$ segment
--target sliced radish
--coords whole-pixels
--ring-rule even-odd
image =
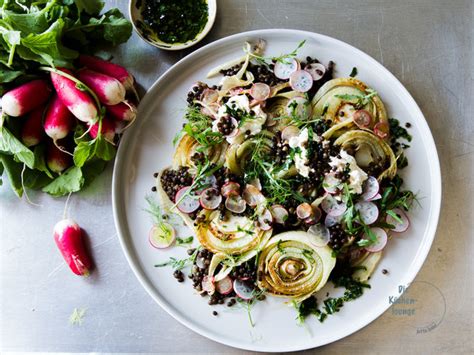
[[[332,195],[327,195],[323,200],[321,203],[321,207],[323,211],[330,215],[335,216],[339,216],[343,214],[346,210],[347,206],[344,202],[340,202],[335,199]]]
[[[275,223],[281,224],[285,224],[286,220],[288,219],[289,215],[288,211],[283,206],[279,205],[274,205],[270,207],[270,211],[273,217]]]
[[[230,211],[234,213],[242,213],[245,211],[246,207],[246,202],[240,195],[236,194],[230,194],[226,199],[225,203],[225,207]]]
[[[258,188],[252,185],[248,184],[247,184],[243,192],[243,198],[248,205],[252,207],[254,207],[261,203],[265,202],[265,198],[263,195],[258,189]]]
[[[374,127],[374,133],[379,137],[383,139],[389,136],[389,126],[387,122],[378,122]]]
[[[163,222],[162,223],[156,224],[152,227],[149,233],[149,241],[151,245],[155,248],[160,249],[166,248],[170,246],[174,243],[175,239],[175,230],[169,223]]]
[[[409,220],[405,212],[398,208],[392,210],[398,216],[401,221],[400,221],[396,219],[392,216],[388,214],[387,215],[386,219],[386,223],[390,224],[394,226],[391,230],[398,233],[405,232],[408,228],[410,224]]]
[[[324,65],[319,63],[313,63],[306,65],[304,68],[304,70],[311,74],[313,80],[316,81],[321,79],[324,75],[326,71],[326,69]]]
[[[370,113],[366,110],[357,110],[353,115],[353,119],[355,124],[360,128],[368,128],[372,123],[372,117]]]
[[[265,101],[269,96],[271,91],[270,86],[264,83],[254,83],[251,88],[250,90],[250,94],[255,100],[260,101]]]
[[[221,188],[221,193],[224,197],[228,197],[231,193],[238,194],[239,194],[240,184],[239,184],[236,182],[228,181],[230,182],[226,182]]]
[[[215,283],[215,290],[221,294],[226,295],[233,291],[233,283],[232,279],[228,276],[226,276],[226,277],[219,281]]]
[[[313,212],[312,220],[316,223],[320,220],[322,216],[322,212],[320,208],[312,206]]]
[[[289,116],[293,116],[293,115],[301,119],[306,119],[310,117],[312,112],[312,107],[311,109],[310,101],[304,97],[297,96],[297,97],[292,98],[288,103],[286,109],[287,113]]]
[[[297,206],[296,211],[297,217],[304,220],[312,216],[313,215],[313,211],[312,206],[308,203],[301,203],[301,204]]]
[[[196,260],[195,264],[200,268],[205,270],[206,266],[204,262],[206,260],[202,257],[197,257]]]
[[[242,298],[240,299],[248,300],[252,299],[254,295],[254,291],[252,287],[247,283],[242,280],[236,279],[235,279],[233,283],[233,288],[238,297]]]
[[[365,201],[369,201],[375,197],[378,193],[380,188],[379,185],[378,181],[375,177],[371,176],[370,175],[364,183],[363,190],[363,191],[360,197]]]
[[[377,193],[374,197],[368,200],[369,201],[373,201],[380,200],[382,197],[383,196],[379,193]]]
[[[219,206],[222,201],[222,196],[216,188],[208,188],[204,190],[203,190],[200,196],[199,202],[203,208],[209,210],[213,210],[219,207]]]
[[[178,209],[180,211],[184,213],[191,213],[195,211],[199,208],[200,204],[198,199],[191,196],[189,191],[191,187],[187,186],[182,188],[176,193],[175,200],[175,202]]]
[[[259,228],[265,231],[272,229],[273,217],[271,213],[270,210],[266,209],[264,209],[260,215],[258,217],[258,224]]]
[[[318,247],[322,247],[328,244],[328,243],[330,239],[330,233],[329,229],[325,226],[321,224],[316,224],[318,225],[311,226],[307,232],[312,235],[311,236],[310,240],[312,244]]]
[[[206,176],[200,180],[200,181],[196,184],[200,186],[200,188],[195,190],[195,194],[199,195],[201,192],[207,188],[212,187],[217,187],[217,180],[215,176],[213,175],[208,175],[210,176]]]
[[[341,182],[337,177],[336,179],[335,173],[329,173],[324,177],[322,185],[325,191],[331,194],[333,194],[337,192],[339,188],[338,188],[341,183]]]
[[[202,280],[201,284],[203,291],[207,292],[210,295],[214,294],[214,293],[216,289],[214,281],[214,278],[207,275],[205,275]]]
[[[335,216],[327,214],[324,222],[325,226],[330,227],[331,227],[337,224],[340,224],[343,218],[343,214],[339,215],[340,216]]]
[[[387,242],[387,233],[382,228],[376,227],[370,228],[370,229],[376,237],[377,241],[369,246],[365,247],[366,250],[370,252],[377,252],[383,249],[385,246]],[[365,234],[364,234],[363,239],[372,240]]]
[[[255,178],[250,181],[249,180],[249,185],[253,185],[254,186],[260,191],[262,190],[262,186],[259,178]]]
[[[311,74],[306,71],[302,70],[299,70],[294,72],[290,75],[289,82],[292,89],[299,92],[306,92],[310,90],[313,84],[313,79],[311,75]]]
[[[362,201],[364,202],[359,202],[354,205],[355,208],[359,213],[361,219],[364,224],[369,225],[377,221],[379,215],[379,211],[377,206],[372,202],[366,201]]]
[[[300,130],[298,127],[294,126],[291,125],[284,128],[281,133],[281,137],[283,141],[289,141],[291,137],[292,138],[297,136],[300,134]]]
[[[201,96],[201,100],[204,104],[208,105],[213,104],[217,102],[219,98],[219,94],[217,91],[217,90],[207,88],[202,92]]]
[[[295,59],[288,59],[284,61],[286,62],[281,62],[279,61],[275,63],[274,68],[274,73],[277,78],[284,80],[289,79],[291,74],[298,70],[299,70],[300,66],[299,62]]]

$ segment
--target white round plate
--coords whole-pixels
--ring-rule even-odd
[[[338,340],[366,326],[389,308],[389,297],[398,295],[398,287],[409,285],[421,267],[428,253],[436,231],[441,201],[441,183],[439,163],[432,135],[420,109],[402,84],[386,69],[374,59],[354,47],[335,39],[315,33],[292,30],[272,29],[237,34],[209,44],[182,59],[156,81],[140,104],[138,120],[121,142],[115,164],[113,179],[113,203],[114,217],[121,244],[131,267],[147,292],[170,314],[186,326],[206,337],[237,348],[259,351],[293,351],[316,347]],[[397,117],[403,123],[410,122],[413,140],[407,152],[409,165],[402,173],[407,187],[418,194],[421,206],[411,212],[411,228],[405,233],[393,237],[386,248],[383,258],[370,281],[371,287],[362,297],[345,305],[339,313],[328,317],[324,323],[320,323],[313,317],[306,320],[307,327],[298,326],[295,319],[296,312],[280,299],[269,297],[252,308],[252,317],[256,327],[250,327],[246,310],[235,306],[230,308],[225,306],[210,307],[205,299],[196,294],[189,279],[182,283],[175,282],[170,268],[155,268],[154,264],[168,260],[169,256],[186,257],[186,248],[175,247],[168,250],[158,250],[151,247],[148,241],[148,232],[151,226],[151,217],[143,210],[146,206],[145,199],[154,183],[153,173],[170,164],[173,151],[172,139],[182,126],[187,93],[193,83],[200,80],[216,85],[220,78],[206,79],[206,74],[211,68],[242,55],[243,41],[253,41],[261,37],[267,41],[266,55],[278,55],[291,52],[301,40],[306,40],[304,47],[299,50],[298,57],[314,56],[325,63],[332,59],[336,64],[335,77],[348,76],[354,66],[358,68],[358,77],[378,92],[386,105],[390,117]],[[181,237],[189,236],[190,231],[180,230]],[[388,275],[381,274],[384,268],[390,270]],[[212,310],[218,310],[219,316],[212,316]],[[324,298],[326,292],[323,288],[320,299]]]

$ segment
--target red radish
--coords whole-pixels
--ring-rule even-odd
[[[219,206],[222,201],[222,196],[216,188],[208,188],[204,190],[203,190],[200,196],[199,202],[203,208],[209,210],[213,210],[219,207]]]
[[[171,224],[164,222],[160,222],[162,223],[155,224],[151,229],[149,233],[149,241],[151,245],[155,248],[160,249],[166,248],[170,246],[174,243],[175,239],[175,231]]]
[[[306,71],[302,70],[299,70],[292,73],[289,78],[289,82],[292,89],[299,92],[306,92],[310,90],[313,85],[313,79],[311,75],[311,74]]]
[[[273,217],[271,213],[268,209],[264,209],[258,217],[258,227],[263,230],[266,231],[271,229],[272,227],[273,221]]]
[[[22,128],[22,140],[24,144],[28,147],[34,146],[38,144],[43,140],[44,136],[44,132],[42,122],[43,115],[45,108],[44,106],[40,106],[29,113],[27,119],[24,124]]]
[[[307,231],[311,236],[310,240],[312,244],[318,247],[322,247],[328,244],[328,243],[330,239],[330,232],[329,230],[326,226],[319,224],[312,226]]]
[[[281,61],[277,61],[274,66],[274,73],[277,78],[285,80],[290,78],[290,75],[294,72],[300,69],[300,65],[298,61],[295,59],[287,59],[285,62]]]
[[[226,182],[221,188],[221,193],[224,197],[228,197],[231,193],[239,194],[240,184],[239,184],[236,182],[228,181],[230,182]]]
[[[372,117],[370,113],[366,110],[357,110],[353,115],[353,119],[355,124],[360,128],[367,128],[371,125],[372,121]]]
[[[343,202],[339,202],[331,195],[326,195],[326,196],[321,203],[321,207],[325,213],[326,212],[329,215],[335,216],[339,216],[343,214],[346,210],[347,209],[347,205]]]
[[[313,211],[313,213],[311,216],[304,220],[305,223],[311,225],[315,224],[316,223],[320,220],[322,216],[322,212],[320,208],[318,207],[312,207]]]
[[[239,195],[235,193],[236,194],[229,194],[225,202],[225,207],[230,211],[236,213],[242,213],[245,211],[246,207],[246,203],[244,199]]]
[[[39,79],[31,81],[20,86],[5,93],[1,99],[2,110],[7,115],[15,117],[21,116],[29,112],[45,103],[49,97],[52,90],[50,86],[46,80]]]
[[[110,141],[108,142],[113,142],[115,135],[116,127],[115,122],[111,120],[107,117],[103,117],[102,122],[101,133],[105,140]],[[93,124],[92,125],[89,132],[90,136],[95,139],[97,137],[99,129],[99,122],[97,122]]]
[[[45,117],[44,124],[44,129],[47,135],[52,138],[54,142],[60,139],[65,138],[68,134],[73,128],[75,121],[74,117],[68,109],[62,102],[60,98],[55,94],[52,99],[47,110]]]
[[[322,185],[325,191],[332,194],[336,193],[339,189],[339,184],[340,186],[341,182],[337,177],[336,179],[335,173],[329,173],[324,177]]]
[[[282,130],[281,137],[283,141],[289,141],[290,139],[290,138],[298,136],[300,134],[300,130],[298,127],[291,125],[286,127]]]
[[[388,123],[386,122],[380,121],[382,122],[378,122],[374,127],[374,133],[379,137],[383,139],[387,138],[389,134],[390,130]]]
[[[201,283],[203,291],[205,291],[210,295],[214,294],[215,290],[215,288],[214,277],[206,275],[203,278]]]
[[[369,201],[375,201],[381,199],[382,199],[382,195],[379,193],[377,193],[374,197],[368,200]]]
[[[319,63],[313,63],[306,65],[304,68],[304,70],[311,74],[312,77],[314,81],[320,80],[324,75],[326,71],[326,70],[325,66]]]
[[[198,199],[194,198],[190,195],[188,191],[191,187],[192,186],[188,186],[181,188],[176,194],[175,199],[175,203],[179,211],[183,212],[184,213],[191,213],[195,211],[199,208],[200,204]]]
[[[285,224],[285,223],[288,218],[289,214],[287,210],[281,205],[274,205],[270,207],[270,209],[271,213],[275,222],[276,223],[281,224]]]
[[[252,207],[254,207],[261,203],[265,202],[265,198],[258,188],[253,185],[247,184],[243,192],[243,198],[248,205]]]
[[[249,286],[249,284],[241,280],[237,279],[235,279],[233,283],[233,286],[234,290],[238,297],[245,300],[251,300],[254,295],[253,288]]]
[[[309,118],[312,112],[310,101],[304,97],[297,96],[288,101],[288,103],[286,107],[287,114],[290,116],[296,116],[296,117],[301,119],[305,119]]]
[[[375,235],[376,239],[376,241],[372,244],[364,248],[368,251],[371,252],[377,252],[383,249],[385,246],[387,242],[387,234],[384,229],[377,227],[373,227],[375,228],[370,228],[370,231]],[[372,239],[368,236],[369,235],[364,234],[363,239],[370,240]]]
[[[328,227],[331,227],[341,222],[343,217],[343,214],[339,215],[340,216],[335,216],[328,214],[327,213],[324,223],[324,225]]]
[[[98,115],[98,111],[93,99],[88,93],[77,88],[76,82],[57,73],[51,72],[51,79],[54,87],[59,97],[66,106],[73,114],[75,117],[84,122],[94,122]],[[72,72],[66,69],[58,68],[62,71],[72,76]]]
[[[365,182],[363,188],[363,192],[360,197],[364,200],[366,201],[370,201],[371,200],[378,194],[379,190],[379,185],[378,181],[375,177],[371,176],[369,176]]]
[[[116,79],[107,75],[103,74],[87,69],[81,69],[77,74],[78,79],[80,80],[95,92],[100,102],[106,105],[115,105],[120,103],[125,100],[126,91],[124,86]]]
[[[300,219],[306,219],[312,216],[313,212],[312,206],[308,203],[301,203],[301,204],[297,206],[296,211],[297,217]]]
[[[257,178],[259,177],[255,178],[249,181],[249,185],[253,185],[254,186],[260,191],[262,190],[262,186],[259,178]]]
[[[215,287],[218,293],[219,292],[221,294],[226,295],[233,291],[233,284],[232,279],[228,276],[226,276],[226,277],[219,281],[215,283]]]
[[[355,209],[359,212],[360,217],[363,223],[367,225],[369,225],[377,221],[379,215],[379,211],[378,208],[373,202],[363,201],[364,202],[359,202],[354,205]]]
[[[134,121],[136,117],[137,109],[134,105],[128,102],[121,102],[121,103],[114,105],[106,105],[107,112],[109,113],[111,117],[118,121],[125,121],[130,122]]]
[[[270,86],[264,83],[254,83],[250,90],[250,94],[254,99],[258,101],[262,101],[266,100],[269,96],[271,91]]]
[[[393,210],[393,211],[397,216],[400,220],[395,219],[394,217],[388,214],[387,215],[386,219],[386,223],[390,224],[394,226],[391,230],[398,233],[405,232],[408,228],[410,224],[409,220],[405,213],[405,212],[398,208],[394,209]]]
[[[72,157],[68,154],[61,150],[54,144],[52,143],[48,144],[46,158],[47,165],[50,170],[57,173],[60,173],[72,165]]]
[[[81,228],[79,226],[76,222],[70,219],[63,219],[56,224],[54,228],[54,240],[64,259],[74,273],[81,276],[88,276],[92,265],[91,261],[84,244],[84,240]]]
[[[80,55],[79,59],[79,63],[84,66],[90,69],[103,74],[107,75],[116,79],[128,90],[133,90],[133,86],[134,82],[133,76],[123,67],[117,64],[112,63],[108,61],[103,60],[97,57],[84,55]]]
[[[210,105],[216,103],[219,99],[219,94],[217,90],[207,88],[202,92],[201,97],[201,101],[206,105]]]

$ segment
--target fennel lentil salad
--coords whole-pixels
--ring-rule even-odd
[[[362,295],[391,237],[409,228],[407,213],[415,199],[414,193],[406,189],[398,172],[408,164],[403,152],[411,138],[406,129],[395,119],[388,118],[384,104],[376,91],[358,79],[356,67],[349,77],[334,78],[334,63],[323,64],[313,57],[298,58],[298,49],[304,45],[304,40],[290,53],[276,57],[264,57],[265,42],[261,40],[253,45],[245,43],[243,56],[210,71],[208,77],[223,75],[219,85],[210,86],[203,82],[196,83],[188,93],[185,122],[174,143],[176,147],[171,166],[155,174],[156,185],[152,190],[158,193],[161,207],[149,199],[152,214],[157,217],[150,234],[150,243],[157,248],[166,248],[173,245],[188,245],[188,259],[172,258],[155,266],[172,266],[177,282],[185,281],[184,269],[198,294],[208,297],[208,304],[242,305],[248,311],[251,325],[250,307],[267,296],[283,297],[294,305],[299,323],[312,314],[322,321],[329,315],[339,311],[343,304]],[[176,213],[194,233],[199,243],[198,247],[190,248],[193,238],[176,238],[173,226],[167,218]],[[329,297],[329,293],[318,292],[329,282],[345,289],[342,297]]]

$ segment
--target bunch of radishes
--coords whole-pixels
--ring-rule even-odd
[[[67,137],[77,129],[76,125],[81,125],[90,137],[90,142],[98,137],[104,139],[111,144],[115,144],[118,140],[118,135],[133,122],[136,116],[136,109],[132,99],[127,99],[127,91],[135,92],[133,78],[124,67],[92,56],[81,55],[78,61],[80,68],[74,72],[67,69],[41,67],[42,71],[49,72],[50,80],[46,78],[34,80],[19,86],[5,93],[1,99],[3,114],[15,117],[24,116],[21,132],[21,140],[26,147],[31,148],[47,140],[46,162],[49,169],[53,172],[60,174],[76,162],[76,157],[70,158],[75,155],[77,144]]]

